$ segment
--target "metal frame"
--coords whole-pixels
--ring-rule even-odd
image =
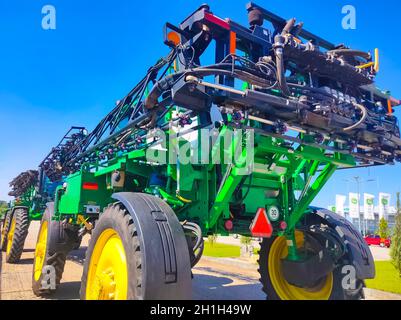
[[[391,163],[401,156],[401,142],[395,117],[377,112],[376,118],[369,118],[384,128],[386,134],[376,131],[370,123],[358,123],[357,102],[345,102],[356,110],[348,117],[332,112],[328,114],[313,109],[308,99],[324,104],[326,100],[339,107],[339,98],[314,85],[331,81],[335,75],[325,78],[316,73],[300,74],[311,55],[325,68],[330,67],[353,76],[358,91],[361,83],[373,83],[374,70],[360,70],[354,65],[338,66],[333,44],[297,26],[296,35],[309,41],[306,45],[291,33],[291,23],[250,2],[247,11],[258,10],[265,20],[272,22],[273,31],[255,23],[249,29],[233,21],[221,19],[213,14],[207,5],[202,6],[183,21],[178,27],[168,23],[164,27],[164,42],[171,47],[171,52],[149,69],[146,75],[113,109],[90,134],[81,137],[64,153],[57,176],[59,183],[55,195],[55,218],[74,224],[84,225],[78,216],[83,216],[85,223],[95,221],[106,206],[114,201],[110,195],[117,192],[140,192],[153,194],[163,199],[172,207],[179,219],[193,221],[200,225],[204,234],[215,233],[227,234],[231,232],[250,235],[249,227],[255,216],[257,207],[277,206],[280,210],[280,219],[273,223],[274,235],[285,235],[289,241],[289,259],[299,259],[294,236],[297,225],[308,212],[308,208],[336,169],[368,164],[373,165]],[[210,107],[219,106],[223,119],[218,129],[221,138],[229,130],[252,129],[255,135],[254,168],[247,176],[238,175],[238,170],[243,169],[244,163],[240,161],[232,164],[182,164],[179,158],[176,163],[156,164],[146,159],[146,151],[158,144],[170,148],[190,143],[176,136],[173,143],[160,140],[148,141],[153,128],[160,128],[170,137],[175,134],[171,128],[189,125],[189,119],[196,118],[198,123],[194,130],[211,127]],[[283,49],[288,63],[283,66],[308,85],[290,84],[290,96],[285,94],[285,81],[279,77],[279,60],[271,62],[272,56],[279,56],[281,51],[276,48]],[[240,153],[243,160],[247,155],[237,137],[227,146],[218,144],[210,148],[234,155]],[[41,164],[41,184],[47,176],[45,166],[56,150],[62,149],[71,132],[69,131]],[[214,64],[202,66],[201,57],[215,41]],[[363,92],[377,102],[384,103],[387,98],[368,90]],[[168,38],[169,32],[175,32],[180,39],[179,45]],[[365,106],[359,108],[375,111],[375,105],[365,99]],[[88,206],[97,208],[99,212],[88,212]],[[84,128],[72,127],[82,135]],[[299,55],[296,50],[304,50],[305,54]],[[232,222],[232,227],[228,228],[227,220]],[[328,60],[327,51],[334,62]],[[379,152],[377,140],[381,143]]]

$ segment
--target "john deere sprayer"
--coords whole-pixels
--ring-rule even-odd
[[[1,250],[6,252],[6,261],[9,263],[19,263],[22,254],[25,240],[28,234],[29,225],[31,221],[40,221],[44,211],[48,202],[54,201],[55,190],[58,185],[62,184],[65,177],[58,170],[54,171],[48,170],[50,162],[56,169],[63,160],[65,154],[71,152],[71,150],[87,133],[85,128],[79,127],[71,127],[58,144],[57,144],[40,164],[38,170],[30,170],[21,173],[10,182],[10,186],[12,190],[8,195],[15,198],[10,204],[5,216],[1,234]],[[78,246],[81,239],[78,239],[76,246]]]
[[[167,23],[164,29],[164,42],[171,51],[158,61],[137,84],[92,131],[63,152],[63,156],[56,159],[50,157],[41,167],[46,181],[57,185],[51,201],[43,205],[43,216],[36,246],[32,280],[36,295],[50,294],[57,286],[48,286],[47,278],[53,269],[57,285],[61,279],[67,254],[84,234],[91,233],[91,239],[87,249],[80,293],[82,299],[185,299],[191,297],[191,268],[200,260],[203,250],[203,237],[214,234],[238,234],[262,238],[258,264],[263,290],[269,299],[363,299],[364,280],[376,276],[372,256],[362,237],[350,222],[332,212],[309,206],[337,169],[392,164],[400,160],[401,148],[400,131],[392,109],[401,103],[374,85],[374,79],[379,67],[378,49],[371,53],[352,49],[344,45],[336,45],[306,30],[294,19],[286,20],[250,2],[247,6],[249,27],[217,16],[204,4],[177,26]]]

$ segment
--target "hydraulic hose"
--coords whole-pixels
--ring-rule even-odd
[[[328,50],[328,54],[333,54],[339,56],[356,56],[361,57],[367,60],[369,60],[372,58],[370,53],[364,52],[365,51],[346,49],[337,49],[329,51]]]
[[[171,89],[174,84],[180,76],[182,76],[183,72],[179,72],[181,73],[177,73],[165,76],[164,78],[156,82],[150,91],[146,99],[145,100],[144,104],[147,109],[151,109],[158,105],[158,99],[162,94],[163,92],[168,90]]]
[[[257,71],[243,66],[235,66],[234,70],[231,63],[221,63],[219,64],[211,65],[209,66],[196,68],[179,72],[165,77],[155,83],[144,102],[146,108],[151,109],[157,106],[159,97],[166,91],[170,90],[179,78],[183,76],[194,75],[198,77],[205,77],[211,75],[219,75],[234,76],[246,82],[265,88],[270,88],[272,85],[272,81],[276,80],[274,76],[270,80],[261,74],[259,75],[251,73]]]
[[[297,19],[293,18],[289,20],[288,20],[281,33],[282,36],[284,36],[290,33],[293,28],[295,24],[296,20]]]
[[[367,111],[365,107],[359,104],[354,104],[354,106],[361,110],[362,114],[362,116],[360,120],[351,126],[348,127],[343,129],[344,132],[352,130],[356,128],[362,124],[365,120],[367,116]]]
[[[201,229],[196,223],[185,221],[182,225],[183,229],[188,231],[193,234],[196,238],[196,242],[192,248],[193,253],[194,255],[193,260],[191,257],[191,267],[194,267],[199,261],[202,256],[204,247],[204,243],[202,235],[202,231]]]
[[[283,53],[285,42],[284,36],[290,33],[295,24],[296,20],[295,18],[288,20],[280,35],[276,35],[274,39],[275,43],[274,46],[274,50],[276,58],[277,75],[277,79],[281,90],[284,96],[290,97],[291,93],[286,81],[285,76],[284,56]]]
[[[332,99],[336,99],[333,95],[326,91],[322,89],[316,87],[312,87],[299,84],[295,83],[287,82],[288,86],[291,87],[298,89],[302,91],[308,91],[308,92],[317,94],[325,96]]]
[[[287,84],[285,77],[285,72],[284,59],[283,52],[285,43],[285,39],[282,35],[278,35],[275,37],[274,52],[276,57],[277,77],[278,82],[281,90],[284,96],[290,96],[291,94],[290,90]]]

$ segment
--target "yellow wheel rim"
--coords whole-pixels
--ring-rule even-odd
[[[12,244],[14,236],[16,225],[16,220],[15,216],[14,216],[11,223],[10,229],[7,235],[7,243],[6,254],[8,255],[10,253],[12,246]]]
[[[333,287],[333,276],[332,271],[329,275],[313,288],[301,288],[290,285],[285,279],[281,267],[281,259],[285,258],[288,254],[288,249],[285,236],[276,238],[271,247],[268,259],[268,270],[271,282],[278,296],[283,300],[328,300],[331,294]],[[302,247],[304,239],[302,232],[296,232],[296,237],[297,247]]]
[[[48,223],[47,221],[43,221],[41,225],[35,250],[34,257],[34,277],[35,281],[39,281],[43,268],[46,256],[47,245]]]
[[[123,300],[127,299],[128,283],[128,277],[126,256],[124,247],[120,237],[114,229],[106,229],[100,235],[95,244],[89,264],[86,292],[86,299],[91,300]]]

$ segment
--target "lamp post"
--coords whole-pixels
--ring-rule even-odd
[[[377,181],[373,179],[363,180],[358,176],[354,176],[351,181],[347,179],[347,180],[344,181],[351,182],[355,182],[357,186],[358,204],[358,225],[359,231],[362,235],[361,215],[360,204],[360,198],[361,200],[360,193],[360,187],[361,183]],[[365,222],[364,231],[364,235],[366,235],[367,231],[367,223],[364,217]]]

